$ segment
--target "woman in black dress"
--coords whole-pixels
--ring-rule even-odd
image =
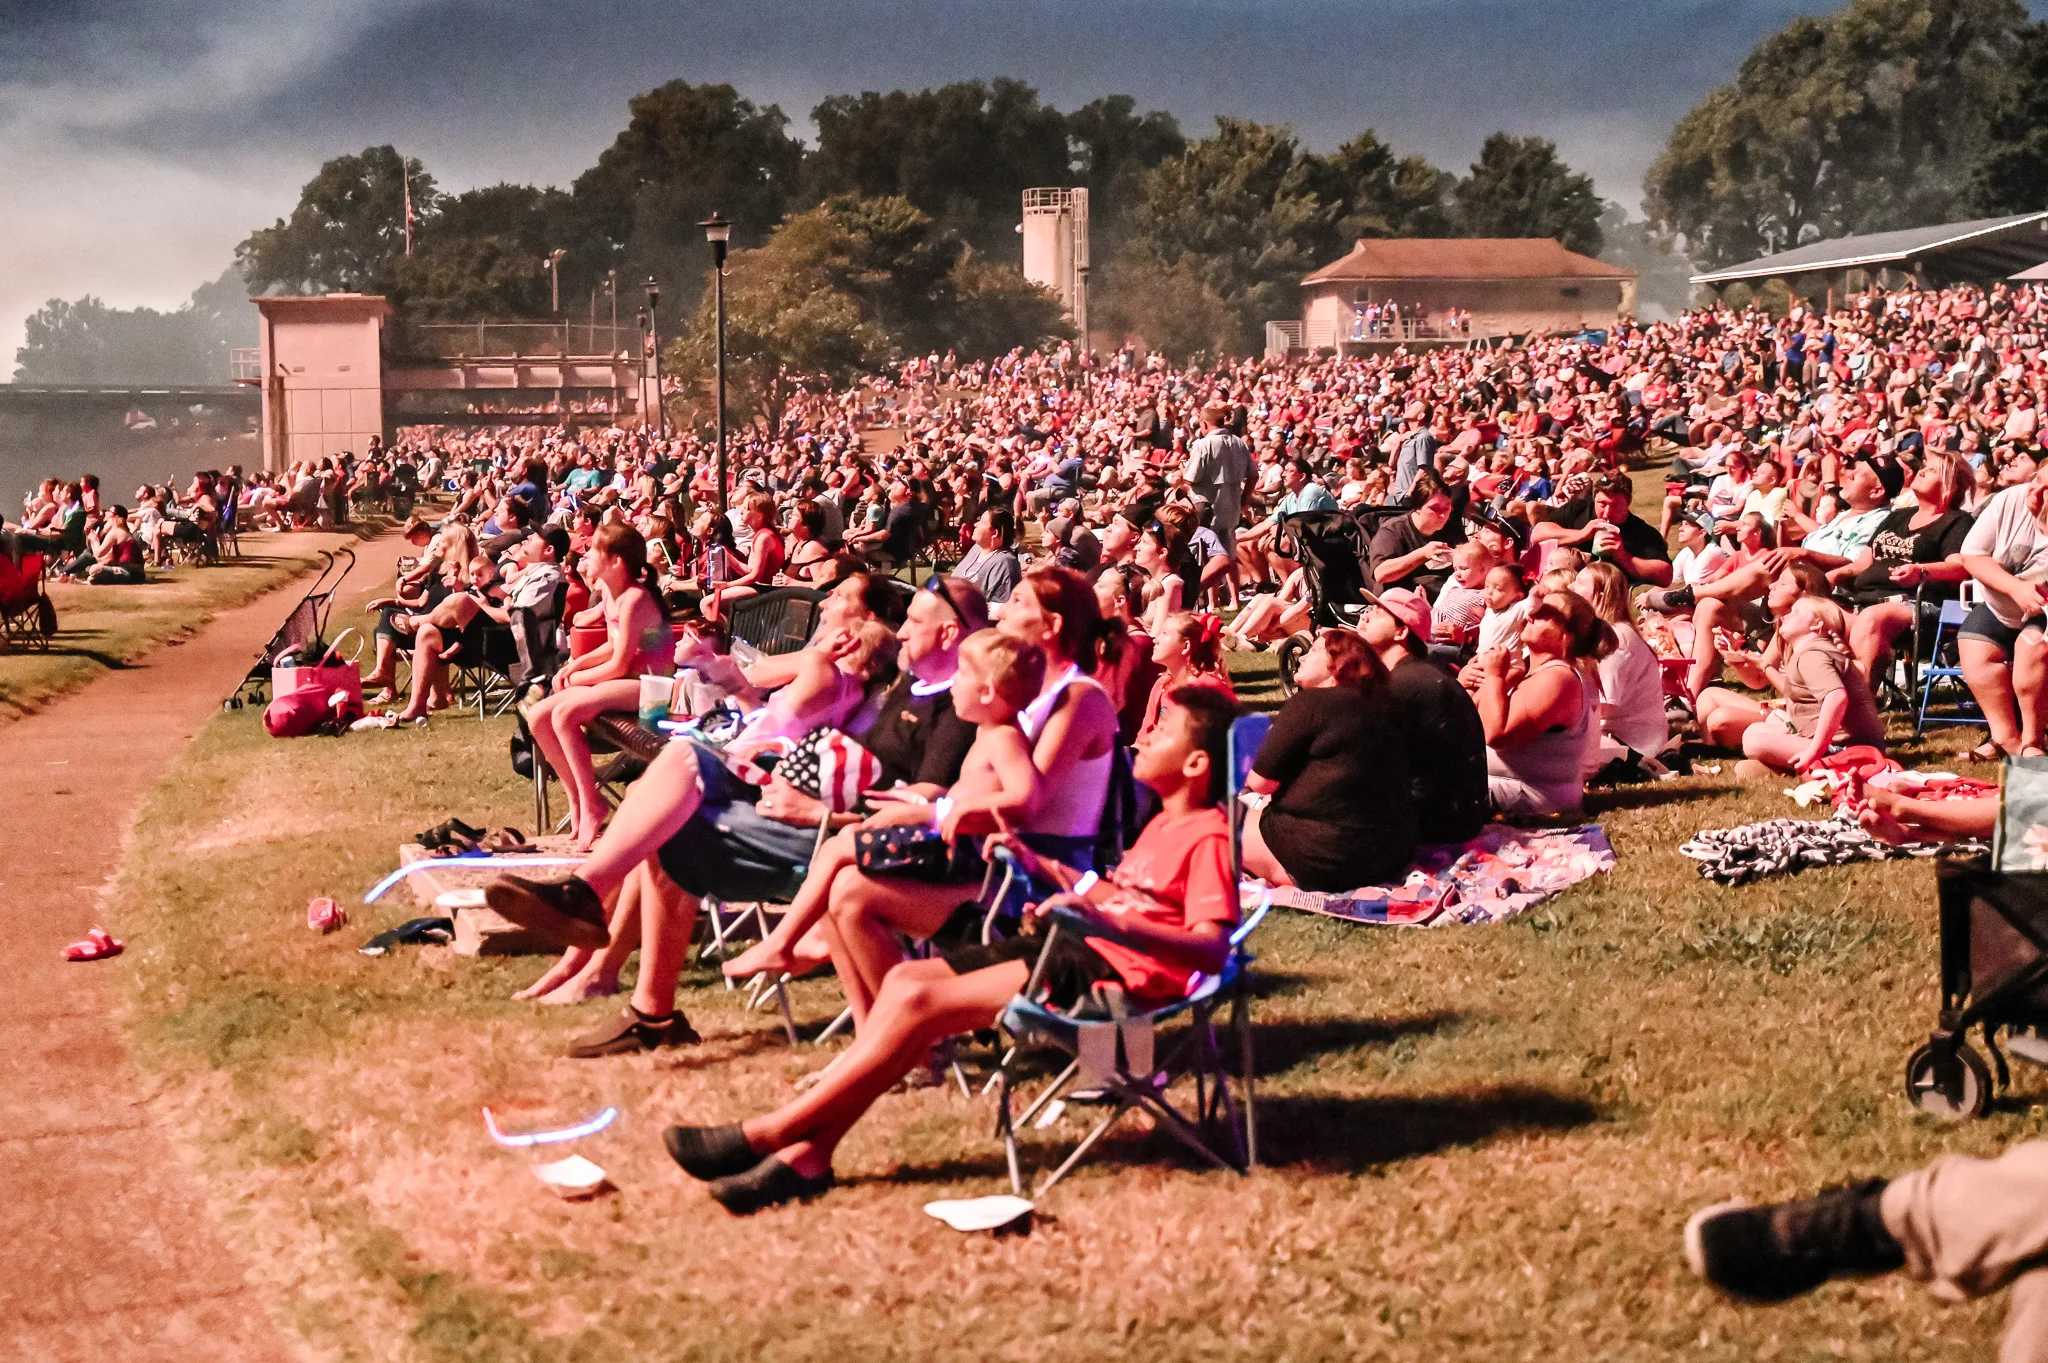
[[[1402,873],[1414,856],[1417,824],[1405,739],[1389,692],[1386,668],[1369,646],[1350,630],[1324,631],[1303,658],[1297,678],[1301,689],[1281,708],[1257,756],[1246,788],[1271,797],[1267,807],[1245,823],[1242,857],[1246,871],[1270,883],[1323,892],[1341,892],[1384,882]]]

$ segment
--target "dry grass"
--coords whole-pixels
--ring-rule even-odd
[[[1777,787],[1740,789],[1710,774],[1610,797],[1602,814],[1621,867],[1520,919],[1489,927],[1384,931],[1280,913],[1262,931],[1258,1020],[1266,1165],[1248,1180],[1194,1168],[1134,1129],[1054,1193],[1029,1237],[961,1237],[919,1212],[925,1200],[1000,1191],[1002,1161],[988,1102],[945,1091],[888,1096],[843,1150],[843,1187],[816,1204],[734,1221],[668,1164],[655,1137],[669,1120],[722,1121],[780,1101],[827,1053],[786,1045],[769,1013],[748,1013],[706,973],[686,976],[681,1002],[708,1040],[696,1050],[595,1063],[559,1059],[564,1042],[615,1005],[543,1010],[507,1001],[540,961],[462,961],[436,950],[364,958],[352,946],[415,910],[390,903],[332,939],[309,935],[301,911],[313,893],[355,898],[387,868],[400,837],[447,814],[521,825],[525,791],[505,766],[505,724],[448,718],[429,729],[276,744],[244,713],[211,724],[145,812],[113,929],[130,940],[135,1040],[278,1315],[326,1357],[371,1359],[1318,1358],[1946,1358],[1992,1354],[2000,1304],[1944,1308],[1903,1280],[1833,1286],[1782,1309],[1742,1309],[1718,1300],[1684,1271],[1677,1232],[1692,1208],[1737,1191],[1764,1198],[2040,1134],[2039,1077],[2022,1067],[2020,1100],[1963,1129],[1914,1114],[1900,1094],[1903,1059],[1933,1024],[1935,959],[1932,871],[1924,862],[1830,869],[1732,891],[1703,882],[1674,849],[1694,829],[1790,812]],[[576,1120],[609,1103],[625,1115],[584,1147],[620,1190],[584,1205],[555,1202],[481,1128],[486,1103],[517,1124]],[[839,1005],[829,982],[797,989],[799,1019],[822,1023]],[[1079,1133],[1071,1123],[1039,1136],[1034,1154],[1054,1153]]]
[[[91,586],[53,581],[49,590],[59,616],[59,632],[48,650],[22,648],[0,651],[0,724],[31,713],[59,695],[81,688],[106,671],[128,666],[159,645],[181,642],[214,614],[238,606],[281,585],[319,562],[315,549],[354,542],[352,534],[246,536],[244,557],[209,566],[186,566],[167,571],[152,570],[148,583],[137,586]]]

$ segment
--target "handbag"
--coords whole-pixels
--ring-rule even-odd
[[[318,653],[312,665],[294,664],[287,655],[274,664],[272,677],[274,697],[281,698],[301,692],[312,692],[325,703],[342,693],[337,709],[353,709],[359,718],[364,708],[360,663],[363,640],[353,627],[339,634],[334,643]],[[345,659],[340,656],[341,643],[351,634],[358,634],[357,648],[354,656]]]
[[[858,828],[855,833],[856,868],[868,875],[896,875],[935,883],[947,880],[951,867],[953,850],[938,830],[927,825],[889,825],[875,828]]]
[[[880,760],[854,740],[835,728],[822,726],[809,732],[777,763],[774,770],[801,794],[820,801],[834,813],[848,813],[860,806],[865,792],[880,782],[882,773]]]

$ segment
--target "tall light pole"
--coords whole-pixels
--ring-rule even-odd
[[[559,264],[567,254],[565,249],[557,248],[544,257],[541,262],[543,268],[551,275],[551,314],[560,314],[559,297]]]
[[[640,395],[643,406],[642,414],[644,428],[645,404],[648,394],[648,380],[649,358],[652,353],[652,347],[649,328],[651,323],[647,311],[644,307],[636,310],[636,323],[640,337],[641,353]]]
[[[658,329],[658,305],[660,294],[658,282],[651,274],[647,279],[644,288],[647,301],[647,312],[649,320],[649,334],[654,364],[655,389],[654,393],[659,423],[658,429],[661,439],[666,439],[666,419]]]
[[[714,254],[716,410],[717,440],[716,468],[717,488],[717,511],[723,516],[727,508],[727,455],[725,357],[726,319],[724,289],[724,271],[732,225],[715,212],[701,224]]]

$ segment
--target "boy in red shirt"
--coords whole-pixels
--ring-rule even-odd
[[[1184,996],[1194,976],[1222,968],[1239,911],[1230,866],[1229,825],[1219,804],[1225,788],[1228,734],[1237,707],[1214,688],[1190,686],[1173,693],[1159,723],[1138,742],[1133,774],[1159,795],[1162,808],[1107,880],[1038,858],[1009,835],[997,835],[1027,872],[1060,892],[1030,911],[1036,917],[1059,905],[1118,929],[1135,947],[1066,932],[1055,938],[1040,976],[1041,995],[1054,1007],[1068,1009],[1102,985],[1120,987],[1141,1005],[1156,1006]],[[735,1215],[818,1194],[832,1186],[832,1153],[869,1106],[950,1036],[993,1026],[1007,1003],[1027,986],[1043,943],[1037,936],[1023,936],[933,959],[906,962],[891,969],[855,1042],[810,1090],[771,1114],[720,1127],[669,1127],[665,1147],[686,1173],[711,1183],[712,1196]]]

